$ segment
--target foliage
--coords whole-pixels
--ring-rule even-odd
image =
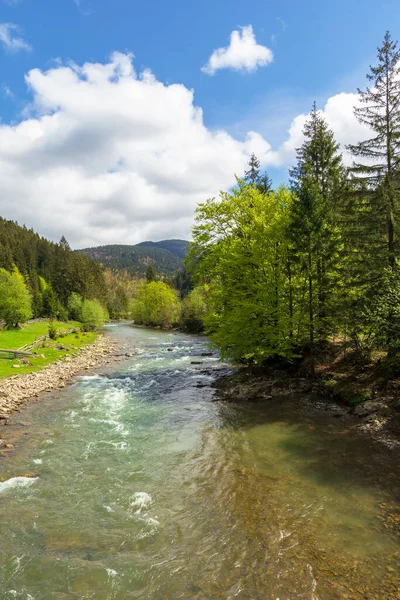
[[[69,296],[67,305],[68,313],[68,317],[75,321],[81,321],[82,317],[82,312],[83,300],[81,296],[74,292]]]
[[[107,311],[104,308],[97,300],[84,300],[82,305],[81,316],[81,320],[85,331],[92,331],[98,328],[103,326],[108,317]]]
[[[301,147],[297,149],[297,164],[290,172],[293,197],[290,231],[292,268],[296,269],[303,280],[304,313],[308,331],[306,340],[313,354],[314,342],[326,339],[332,331],[337,303],[337,292],[340,288],[339,280],[340,264],[340,253],[342,246],[341,232],[338,223],[338,207],[345,185],[345,173],[338,145],[326,122],[318,112],[315,103],[303,131],[304,141]]]
[[[53,320],[50,320],[48,326],[48,334],[50,339],[55,340],[57,337],[57,328]]]
[[[396,257],[395,252],[398,239],[397,222],[400,213],[399,208],[399,200],[398,169],[400,158],[400,51],[397,42],[393,42],[388,31],[382,45],[378,50],[378,63],[376,67],[371,66],[367,79],[373,85],[364,91],[359,90],[359,99],[362,106],[354,108],[357,119],[371,130],[373,137],[348,147],[355,156],[365,160],[362,162],[353,164],[352,173],[367,186],[368,194],[372,201],[378,201],[380,208],[380,218],[378,222],[385,232],[387,243],[387,259],[391,268],[395,267]]]
[[[0,267],[0,319],[4,320],[6,327],[18,327],[19,323],[25,322],[32,317],[31,298],[28,289],[20,272],[15,268],[11,273]]]
[[[187,331],[195,333],[201,333],[204,329],[204,321],[210,310],[209,303],[209,285],[202,285],[204,286],[199,286],[194,289],[186,296],[182,302],[181,325]]]
[[[177,292],[163,282],[158,282],[145,283],[138,293],[136,298],[132,304],[132,316],[136,323],[152,326],[158,326],[164,328],[168,328],[179,322],[180,316],[180,304]]]
[[[231,194],[221,193],[219,201],[212,199],[198,206],[193,234],[194,241],[188,257],[197,265],[197,275],[209,284],[210,311],[205,321],[207,330],[224,355],[237,360],[260,363],[276,355],[291,357],[293,348],[293,316],[290,312],[290,299],[287,263],[289,252],[288,230],[292,197],[290,191],[282,186],[276,193],[262,194],[253,186],[242,185]]]
[[[154,266],[152,262],[150,262],[147,268],[146,273],[146,277],[147,283],[150,283],[157,280],[157,277],[156,272],[154,268]]]

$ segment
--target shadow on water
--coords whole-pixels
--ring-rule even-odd
[[[274,398],[262,404],[250,404],[218,402],[218,413],[222,427],[239,431],[262,429],[265,425],[270,426],[284,424],[286,432],[290,428],[290,435],[274,440],[275,448],[283,451],[287,456],[288,461],[295,461],[297,469],[303,477],[313,480],[324,486],[345,486],[349,484],[384,491],[400,504],[400,451],[396,449],[389,449],[381,443],[373,440],[355,430],[355,420],[346,416],[335,418],[314,404],[319,399],[291,396]],[[268,442],[268,426],[264,432],[264,442]]]

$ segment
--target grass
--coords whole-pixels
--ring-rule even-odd
[[[86,345],[93,343],[97,336],[97,332],[63,334],[62,332],[80,325],[75,322],[64,323],[62,322],[55,322],[57,329],[62,335],[55,340],[47,340],[40,342],[31,351],[38,354],[32,357],[28,357],[29,364],[23,364],[22,359],[9,358],[6,354],[0,355],[0,378],[8,377],[12,375],[23,374],[29,373],[40,370],[49,364],[67,355],[72,355],[76,353],[78,349]],[[27,344],[33,343],[37,339],[48,333],[48,323],[46,322],[27,324],[19,330],[14,330],[0,331],[0,348],[9,349],[17,349]],[[69,349],[67,350],[60,350],[56,348],[61,345]],[[20,368],[14,368],[13,365],[18,365]]]

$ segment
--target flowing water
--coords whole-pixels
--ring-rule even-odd
[[[399,467],[392,452],[345,432],[338,419],[313,409],[310,400],[284,398],[261,405],[214,402],[211,384],[218,359],[200,356],[207,350],[205,339],[181,334],[147,331],[121,326],[109,328],[109,334],[137,355],[98,374],[79,378],[74,384],[27,407],[2,432],[16,447],[0,463],[0,600],[65,600],[80,599],[113,600],[143,599],[166,600],[191,599],[295,600],[399,599]],[[38,473],[36,478],[23,476],[29,471]]]

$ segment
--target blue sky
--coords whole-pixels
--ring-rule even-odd
[[[133,64],[137,73],[149,68],[160,85],[182,84],[187,91],[194,90],[194,105],[202,109],[202,122],[206,132],[223,131],[235,141],[244,142],[249,132],[255,132],[272,147],[272,154],[261,148],[260,157],[276,183],[286,181],[290,151],[283,155],[280,149],[285,142],[293,145],[298,138],[296,131],[288,132],[295,119],[306,113],[315,99],[323,111],[328,100],[340,94],[349,94],[325,112],[333,127],[340,111],[344,112],[358,86],[363,86],[368,65],[375,60],[376,49],[388,27],[396,39],[400,32],[400,11],[398,1],[338,0],[334,3],[314,0],[210,1],[179,0],[144,2],[121,0],[0,0],[0,22],[3,26],[3,42],[0,46],[0,115],[2,126],[11,125],[13,136],[10,144],[21,144],[21,129],[16,128],[29,118],[42,127],[44,114],[51,115],[60,110],[75,123],[79,117],[72,114],[72,104],[61,108],[62,101],[42,97],[51,92],[38,81],[28,86],[24,77],[35,69],[44,75],[70,64],[98,63],[105,66],[115,50],[123,55],[134,54]],[[139,208],[136,224],[134,214],[115,215],[112,219],[87,220],[85,232],[74,233],[77,224],[66,224],[67,232],[76,244],[111,242],[115,235],[131,241],[138,241],[146,236],[187,235],[190,224],[189,210],[179,215],[179,208],[188,205],[192,214],[197,196],[189,189],[187,204],[183,193],[188,184],[182,180],[176,193],[166,185],[153,208],[153,216]],[[212,74],[202,71],[215,49],[229,47],[231,33],[250,24],[258,47],[273,53],[273,58],[247,71],[222,66]],[[14,201],[0,206],[0,215],[21,219],[53,238],[61,232],[61,224],[56,227],[43,218],[35,205],[13,217]],[[130,178],[145,179],[151,188],[160,191],[161,184],[145,165],[140,173],[127,166],[131,158],[119,150],[121,170]],[[20,38],[22,47],[13,49],[4,39],[4,25],[11,39]],[[58,191],[51,175],[41,191],[53,195]],[[348,117],[337,125],[339,141],[348,127]],[[104,163],[96,174],[97,178],[118,168],[110,163],[105,170]],[[61,138],[49,137],[49,147],[62,148]],[[28,206],[31,190],[9,190],[12,195],[23,193]],[[8,148],[0,168],[10,168]],[[66,209],[75,202],[75,197],[62,199]],[[225,184],[226,178],[215,175],[215,186]],[[187,172],[195,168],[194,160],[180,170]],[[88,129],[87,122],[80,125],[80,139]],[[108,118],[112,127],[113,115],[107,111],[101,120]],[[168,218],[157,218],[157,205]],[[126,204],[127,200],[119,197],[114,207]],[[242,163],[232,159],[232,171]],[[159,155],[161,151],[157,143],[152,152]],[[40,174],[41,180],[49,175],[48,169]],[[137,197],[140,184],[130,192]],[[99,102],[106,90],[99,87]],[[178,113],[172,120],[180,127]],[[94,199],[88,212],[96,211]],[[210,182],[210,194],[218,193]],[[242,151],[249,152],[250,142]],[[65,152],[63,147],[57,166]]]

